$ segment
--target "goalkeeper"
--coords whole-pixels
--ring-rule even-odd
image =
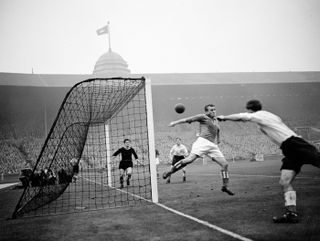
[[[132,158],[132,154],[137,161],[138,159],[138,157],[135,151],[131,146],[131,140],[129,139],[125,139],[124,142],[124,147],[122,147],[115,152],[112,156],[115,158],[117,155],[121,154],[121,160],[119,164],[120,176],[120,188],[122,188],[124,187],[123,182],[124,184],[124,177],[127,176],[126,182],[128,187],[130,185],[130,181],[132,174],[133,163]]]
[[[225,116],[222,115],[217,117],[219,121],[224,121],[228,120],[233,121],[250,121],[258,124],[262,133],[269,137],[273,142],[279,146],[283,153],[284,157],[282,161],[280,181],[283,190],[286,212],[281,216],[272,217],[275,223],[294,223],[298,222],[298,216],[296,210],[296,193],[293,188],[292,183],[296,176],[300,171],[302,166],[305,164],[310,164],[320,168],[320,154],[317,149],[299,136],[283,123],[279,117],[267,111],[262,110],[262,106],[259,100],[249,100],[246,105],[247,113],[234,114]]]
[[[168,126],[172,127],[178,124],[185,123],[199,122],[200,128],[200,132],[197,140],[193,143],[191,152],[188,157],[181,160],[174,164],[168,172],[163,172],[163,178],[165,179],[169,177],[174,173],[196,160],[196,159],[205,155],[209,156],[212,160],[221,166],[221,170],[222,186],[221,191],[225,192],[230,195],[234,195],[234,193],[228,189],[229,181],[228,167],[228,163],[223,155],[220,150],[217,144],[221,143],[220,142],[220,128],[218,124],[218,120],[216,118],[216,109],[213,104],[209,104],[204,107],[205,113],[186,118],[171,122]]]

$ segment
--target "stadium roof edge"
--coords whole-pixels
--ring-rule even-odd
[[[320,71],[307,71],[305,72],[234,72],[226,73],[228,72],[214,73],[159,73],[131,74],[130,77],[139,77],[143,76],[151,79],[152,85],[177,85],[182,84],[186,85],[199,84],[237,84],[260,83],[297,83],[320,82]],[[0,72],[0,85],[19,86],[38,86],[57,87],[72,86],[79,82],[90,78],[105,77],[101,75],[81,74],[32,74],[16,73]]]

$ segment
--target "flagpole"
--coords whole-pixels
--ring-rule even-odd
[[[110,53],[111,51],[111,45],[110,32],[110,23],[108,20],[108,34],[109,48]]]

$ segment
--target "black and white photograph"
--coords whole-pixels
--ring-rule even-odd
[[[54,0],[0,0],[0,241],[7,241],[101,241],[303,241],[320,241],[320,1],[316,0]]]

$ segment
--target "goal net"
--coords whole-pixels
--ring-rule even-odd
[[[25,216],[39,216],[63,213],[69,213],[115,207],[134,206],[158,201],[153,128],[151,93],[150,81],[143,78],[98,78],[86,80],[77,84],[68,92],[61,105],[57,116],[45,141],[25,188],[13,213],[13,218]],[[132,147],[138,155],[138,160],[133,159],[132,177],[129,184],[120,189],[120,173],[118,168],[121,156],[112,159],[112,154],[124,145],[124,139],[130,139]]]

